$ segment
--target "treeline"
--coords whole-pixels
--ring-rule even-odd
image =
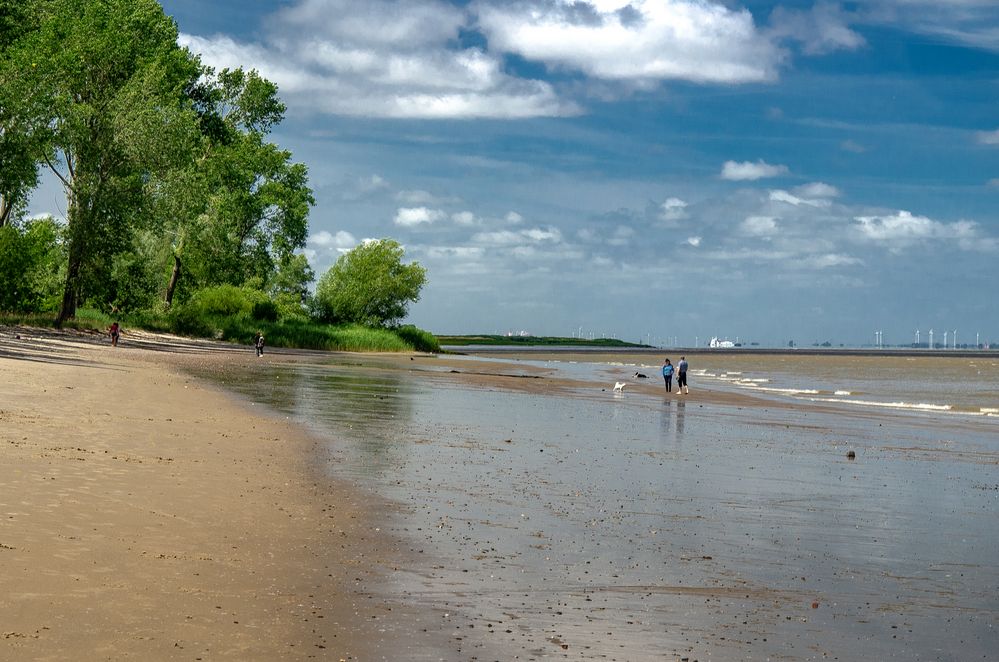
[[[419,265],[394,265],[419,272],[417,287],[407,289],[389,315],[352,318],[309,294],[315,275],[304,256],[309,210],[315,204],[306,167],[269,139],[286,110],[273,83],[244,68],[214,70],[178,44],[178,27],[155,0],[0,0],[0,310],[52,315],[56,327],[76,318],[78,310],[87,309],[188,333],[225,333],[218,320],[243,319],[246,330],[257,324],[350,324],[392,327],[405,315],[407,303],[417,300],[424,275]],[[26,217],[27,202],[44,169],[61,183],[66,195],[65,220]]]

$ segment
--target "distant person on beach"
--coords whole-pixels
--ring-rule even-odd
[[[263,355],[264,345],[264,336],[259,330],[254,337],[254,344],[256,351],[256,355],[259,357]]]
[[[120,335],[120,326],[117,320],[108,328],[108,333],[113,347],[117,346]]]
[[[671,392],[673,374],[674,372],[674,367],[671,363],[669,358],[666,358],[662,368],[662,372],[664,379],[667,392]]]
[[[678,377],[677,381],[678,393],[689,393],[689,389],[687,386],[687,376],[688,364],[684,356],[681,359],[677,366],[677,371]]]

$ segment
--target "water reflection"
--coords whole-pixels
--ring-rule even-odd
[[[290,417],[314,431],[332,435],[339,442],[326,449],[331,456],[342,456],[353,473],[360,475],[380,475],[393,471],[406,460],[408,445],[399,441],[399,431],[410,426],[413,420],[415,387],[394,372],[372,370],[364,366],[336,366],[285,365],[278,367],[262,366],[248,369],[246,373],[231,381],[223,380],[225,386],[253,400]]]

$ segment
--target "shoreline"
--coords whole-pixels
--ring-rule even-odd
[[[398,543],[376,526],[387,517],[385,504],[353,485],[322,475],[312,461],[319,441],[302,428],[183,373],[184,363],[225,365],[253,361],[252,349],[149,334],[127,334],[115,350],[100,335],[21,328],[18,340],[4,328],[0,362],[5,378],[0,394],[0,450],[5,476],[0,489],[0,557],[8,570],[0,581],[4,619],[3,657],[11,659],[191,659],[390,659],[401,634],[385,634],[384,619],[419,621],[419,615],[372,598],[372,590],[405,558]]]

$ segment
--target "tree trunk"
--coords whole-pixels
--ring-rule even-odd
[[[174,253],[174,264],[172,272],[165,296],[165,303],[168,308],[172,305],[172,301],[177,283],[178,283],[181,271],[181,260],[178,254]]]
[[[55,321],[55,327],[60,329],[66,320],[75,316],[78,301],[79,279],[82,261],[79,248],[71,245],[68,263],[67,274],[62,304],[59,314]]]

